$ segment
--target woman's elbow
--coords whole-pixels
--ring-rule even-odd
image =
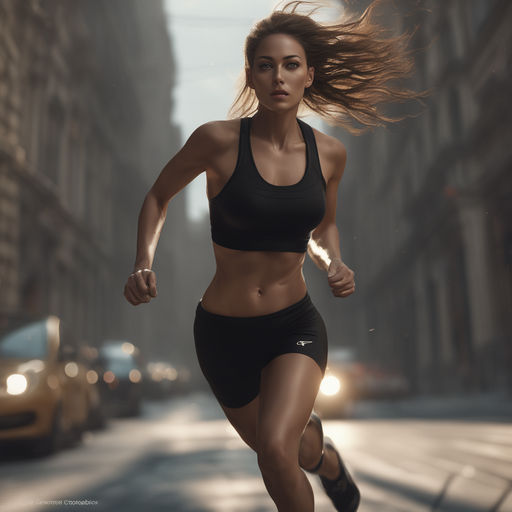
[[[145,198],[145,202],[152,205],[162,212],[166,212],[169,199],[161,194],[159,194],[157,190],[153,186],[147,193]]]
[[[312,231],[311,235],[311,239],[317,242],[325,238],[326,235],[334,229],[335,231],[337,228],[336,223],[332,221],[327,222],[323,222],[316,228]]]

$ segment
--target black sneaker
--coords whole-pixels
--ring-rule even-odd
[[[339,462],[340,474],[336,480],[331,480],[320,475],[321,482],[328,496],[338,512],[354,512],[358,509],[360,502],[360,493],[358,488],[352,478],[332,440],[326,437],[325,440],[325,447],[333,450],[336,454]]]

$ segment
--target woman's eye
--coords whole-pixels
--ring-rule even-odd
[[[295,69],[299,67],[301,65],[297,62],[290,62],[286,64],[287,69]],[[269,63],[263,63],[258,65],[259,69],[264,70],[269,69],[273,66]]]

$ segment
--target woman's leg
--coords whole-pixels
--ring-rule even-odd
[[[305,474],[299,466],[299,450],[302,436],[311,413],[322,377],[322,373],[316,362],[308,356],[295,353],[286,353],[273,358],[262,371],[257,436],[258,462],[267,490],[276,504],[279,512],[313,512],[314,506],[313,491]]]
[[[233,319],[229,325],[227,319],[203,310],[200,303],[197,308],[194,330],[198,360],[228,419],[244,441],[258,454],[258,460],[266,486],[280,510],[313,511],[313,494],[306,476],[299,467],[299,463],[308,470],[317,465],[322,451],[321,432],[309,419],[320,383],[327,353],[327,339],[323,321],[310,301],[303,300],[295,305],[280,312],[254,319],[249,323]],[[279,355],[271,355],[270,361],[261,369],[258,358],[248,359],[243,351],[247,348],[239,341],[253,336],[260,344],[268,332],[281,330],[288,325],[293,325],[294,330],[308,332],[308,337],[314,340],[314,344],[298,347],[297,339],[290,335],[279,349],[284,351]],[[268,361],[264,353],[275,352],[276,344],[279,340],[269,339],[268,345],[260,355]],[[319,473],[325,476],[329,466],[330,452],[326,452]],[[225,406],[221,403],[245,403],[244,397],[255,397],[244,405]],[[274,470],[274,461],[290,470],[281,472]],[[290,481],[291,485],[272,485],[276,479]],[[286,490],[295,487],[299,486],[298,492]],[[258,331],[260,324],[264,325],[263,332]],[[258,389],[259,395],[253,393]]]
[[[257,435],[259,411],[259,395],[246,405],[238,408],[230,408],[220,404],[228,420],[238,433],[243,441],[255,452],[258,452],[257,443]],[[318,425],[314,421],[310,420],[307,424],[305,429],[302,435],[299,450],[299,463],[301,467],[307,471],[317,465],[320,459],[323,447],[323,436]],[[333,479],[337,477],[339,473],[339,466],[337,458],[334,452],[326,450],[321,465],[315,473],[328,478]]]
[[[229,421],[238,433],[242,439],[253,451],[257,452],[257,431],[259,411],[259,393],[258,396],[246,405],[236,408],[229,408],[220,403],[219,403]]]
[[[317,468],[314,473],[329,479],[336,479],[340,472],[339,464],[336,454],[331,450],[325,450],[322,457],[323,443],[323,435],[322,428],[315,422],[310,420],[307,425],[305,430],[301,438],[301,442],[299,452],[299,463],[301,467],[307,471]]]
[[[253,451],[257,453],[260,396],[258,396],[243,407],[231,408],[220,404],[227,418],[240,436]],[[317,423],[310,419],[305,428],[300,440],[299,454],[299,463],[301,467],[307,471],[317,466],[321,456],[323,445],[323,437],[321,429]],[[338,460],[334,451],[330,450],[325,450],[321,465],[316,472],[319,475],[331,479],[335,479],[339,474],[340,470]]]

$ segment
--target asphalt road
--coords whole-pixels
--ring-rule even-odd
[[[37,459],[19,454],[0,460],[0,512],[32,512],[54,510],[124,511],[215,512],[267,512],[276,510],[265,489],[259,473],[255,454],[248,449],[224,418],[218,405],[207,395],[198,394],[170,401],[145,403],[141,418],[112,420],[107,429],[86,434],[84,441],[53,456]],[[512,424],[506,421],[464,419],[374,418],[366,411],[365,418],[324,421],[324,431],[336,442],[353,473],[362,493],[360,512],[508,512],[512,512]],[[334,511],[316,476],[308,475],[314,489],[317,512]]]

